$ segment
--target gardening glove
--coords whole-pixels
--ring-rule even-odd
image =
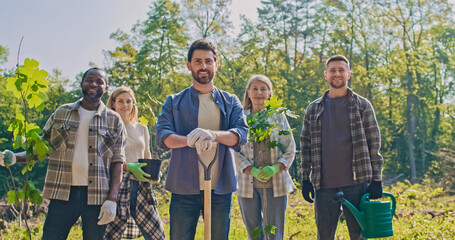
[[[149,181],[148,177],[150,177],[150,175],[143,171],[142,168],[143,167],[147,165],[147,163],[127,163],[127,165],[126,169],[132,173],[136,178],[138,181],[145,182]]]
[[[216,136],[214,132],[210,130],[200,128],[196,128],[187,135],[187,145],[190,147],[195,147],[195,143],[198,141],[208,140],[215,141]]]
[[[101,207],[99,217],[98,215],[98,219],[100,219],[97,224],[99,225],[103,225],[107,224],[111,222],[115,219],[117,207],[117,203],[113,201],[109,200],[106,200]]]
[[[4,167],[14,165],[16,162],[16,158],[15,154],[11,151],[10,150],[6,150],[2,152],[1,151],[0,158],[0,165]]]
[[[268,180],[277,173],[279,172],[279,166],[277,164],[273,164],[273,165],[263,167],[260,171],[259,176],[260,177],[265,180]]]
[[[312,183],[308,180],[304,180],[302,183],[302,195],[305,200],[310,203],[313,203],[314,195],[314,188]]]
[[[195,147],[198,154],[202,154],[200,153],[204,152],[208,151],[212,149],[213,142],[210,140],[205,140],[201,141],[197,141],[195,144]]]
[[[372,181],[369,185],[366,190],[366,193],[370,193],[369,199],[377,199],[382,197],[383,190],[382,189],[382,181]]]
[[[267,180],[262,179],[259,175],[259,174],[261,170],[257,169],[259,168],[253,167],[251,170],[251,175],[259,181],[262,182],[267,182]]]

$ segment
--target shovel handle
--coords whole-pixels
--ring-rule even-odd
[[[197,154],[197,157],[199,162],[202,166],[204,170],[204,240],[211,240],[211,168],[215,161],[216,161],[218,152],[217,143],[214,142],[212,145],[212,149],[216,148],[215,156],[208,166],[203,162],[199,154]]]
[[[215,155],[212,161],[207,165],[203,162],[199,154],[197,153],[196,152],[197,156],[199,162],[202,166],[204,170],[204,180],[211,180],[211,168],[216,160],[217,159],[218,151],[218,147],[217,149],[218,144],[215,142],[213,142],[212,146],[212,150],[213,148],[217,148],[216,149]]]
[[[204,183],[204,240],[211,240],[211,180],[205,180]]]

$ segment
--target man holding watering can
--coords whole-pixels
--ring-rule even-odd
[[[345,199],[357,207],[363,194],[370,193],[370,199],[376,199],[382,197],[382,175],[383,159],[379,152],[380,146],[380,134],[374,111],[370,102],[357,94],[347,87],[347,82],[351,76],[349,61],[343,55],[334,55],[327,60],[324,75],[329,84],[329,89],[322,96],[311,103],[306,110],[300,141],[301,145],[302,193],[305,200],[311,203],[315,202],[315,213],[318,232],[318,239],[334,239],[338,221],[341,214],[340,202],[334,202],[333,197],[337,192],[342,191]],[[347,209],[343,208],[343,210],[351,239],[361,239],[361,229],[352,213]]]
[[[213,83],[213,79],[217,70],[218,64],[217,60],[218,52],[214,44],[206,39],[194,41],[188,52],[187,69],[192,72],[193,84],[181,92],[169,96],[163,106],[157,122],[156,139],[157,145],[166,150],[172,149],[165,188],[172,193],[170,207],[170,239],[182,240],[187,239],[194,239],[197,224],[200,214],[204,207],[204,220],[211,224],[205,231],[209,230],[206,237],[213,233],[212,239],[228,239],[232,198],[232,193],[237,190],[237,179],[233,159],[233,149],[240,150],[240,146],[247,142],[248,128],[241,103],[236,96],[216,88]],[[199,159],[206,165],[211,165],[211,172],[209,180],[211,187],[209,196],[205,190],[206,179]],[[209,222],[210,216],[205,214],[210,211],[215,217]],[[205,198],[211,196],[211,200],[205,205]],[[205,209],[210,203],[212,208]],[[212,142],[217,142],[216,148]]]

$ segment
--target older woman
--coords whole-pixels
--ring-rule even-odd
[[[129,87],[121,86],[114,90],[107,102],[107,107],[112,109],[119,113],[125,125],[127,133],[127,139],[125,147],[126,163],[124,166],[124,173],[119,193],[118,214],[113,222],[108,225],[106,230],[105,239],[137,238],[142,234],[146,240],[155,239],[165,239],[164,229],[158,212],[156,207],[157,201],[149,180],[146,178],[151,176],[140,169],[147,163],[138,163],[138,159],[147,158],[151,158],[150,145],[150,139],[147,126],[140,124],[137,120],[138,111],[136,105],[136,100],[133,92]],[[136,231],[138,227],[140,231]]]
[[[251,236],[255,229],[263,229],[259,239],[264,239],[264,220],[268,225],[272,225],[276,227],[275,234],[268,235],[270,239],[283,239],[284,231],[285,214],[287,205],[287,197],[288,193],[293,191],[295,187],[288,171],[293,161],[296,148],[292,134],[286,135],[278,135],[279,130],[287,130],[291,129],[285,115],[281,113],[274,116],[270,117],[269,121],[274,122],[277,129],[273,131],[270,141],[282,141],[286,147],[286,151],[284,153],[276,148],[268,150],[259,154],[254,153],[257,146],[252,141],[242,147],[240,152],[236,154],[236,160],[238,172],[238,178],[239,188],[236,193],[238,197],[243,220],[248,231],[249,239],[258,239]],[[271,81],[265,76],[261,75],[255,75],[248,81],[244,97],[243,104],[246,115],[253,114],[265,109],[265,100],[269,99],[273,93]],[[255,154],[257,156],[261,155],[268,159],[269,164],[263,165],[263,159],[255,159]],[[264,204],[268,205],[265,212],[263,212]],[[266,219],[262,219],[265,215]]]

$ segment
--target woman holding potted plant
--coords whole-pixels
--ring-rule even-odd
[[[147,126],[140,124],[137,119],[138,111],[134,92],[129,88],[125,86],[121,86],[114,90],[107,102],[107,107],[112,109],[119,113],[125,125],[127,133],[127,139],[125,147],[126,162],[124,165],[123,177],[119,193],[118,208],[118,213],[114,221],[110,223],[107,227],[105,235],[105,239],[118,239],[125,238],[129,239],[138,238],[142,234],[146,240],[155,239],[165,239],[164,229],[158,212],[156,207],[157,201],[149,180],[150,175],[144,172],[141,168],[148,164],[146,163],[139,163],[138,159],[151,159],[150,144],[150,139]]]
[[[272,83],[265,75],[255,75],[248,81],[244,97],[243,105],[250,129],[249,134],[249,142],[241,147],[241,151],[236,156],[239,188],[236,193],[238,198],[243,219],[250,239],[283,239],[284,231],[285,214],[287,205],[287,195],[294,190],[295,186],[288,171],[294,159],[296,148],[290,126],[284,113],[286,108],[281,107],[282,102],[273,96]]]

